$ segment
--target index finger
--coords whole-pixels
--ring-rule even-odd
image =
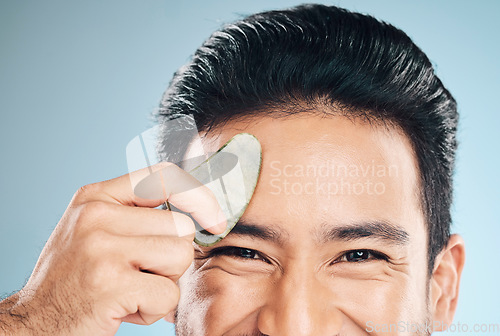
[[[156,207],[167,201],[171,203],[180,210],[190,214],[204,228],[215,234],[221,234],[226,228],[226,218],[212,191],[188,173],[172,163],[164,162],[109,180],[87,186],[82,200],[86,202],[93,201],[105,201],[129,206],[150,207]]]

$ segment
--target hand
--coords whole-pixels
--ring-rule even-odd
[[[193,222],[187,215],[166,210],[154,209],[167,200],[179,209],[192,215],[197,222],[212,233],[223,233],[226,224],[223,214],[213,194],[191,176],[173,164],[163,163],[150,167],[159,181],[150,185],[157,191],[163,180],[164,184],[160,195],[152,190],[155,199],[144,199],[134,194],[131,184],[151,174],[145,169],[107,181],[82,187],[74,196],[67,209],[48,241],[26,286],[19,292],[0,303],[0,336],[4,330],[5,335],[114,335],[123,321],[138,324],[150,324],[173,312],[179,300],[179,289],[176,282],[193,261],[193,242],[195,230]]]

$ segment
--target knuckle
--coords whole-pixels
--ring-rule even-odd
[[[109,213],[110,206],[104,202],[98,201],[94,201],[83,204],[80,209],[78,216],[77,223],[78,228],[86,227],[97,222],[101,221],[105,215]]]
[[[100,293],[113,291],[114,287],[120,278],[121,271],[117,263],[115,263],[110,259],[106,258],[102,258],[97,260],[91,265],[90,269],[85,272],[85,280],[86,288],[90,289],[94,293]]]
[[[89,198],[91,194],[92,195],[98,192],[100,192],[99,191],[101,187],[100,183],[93,183],[81,187],[78,189],[74,196],[74,200],[78,202],[82,202]]]
[[[112,235],[101,229],[94,229],[87,233],[82,241],[81,240],[80,247],[81,251],[87,256],[93,256],[100,260],[105,260],[104,256],[108,255],[108,253],[111,248],[112,242]]]

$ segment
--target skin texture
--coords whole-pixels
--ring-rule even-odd
[[[303,335],[428,334],[430,329],[414,330],[416,325],[422,326],[435,320],[451,322],[455,309],[459,279],[464,257],[461,237],[453,236],[448,247],[438,257],[434,271],[443,276],[429,279],[427,273],[427,234],[418,194],[418,170],[411,146],[406,137],[394,128],[377,126],[340,117],[323,118],[309,115],[284,119],[260,118],[251,122],[236,121],[204,136],[202,142],[205,151],[214,151],[237,133],[247,132],[256,136],[263,146],[263,166],[255,193],[241,221],[227,237],[212,247],[195,246],[195,261],[180,280],[181,297],[177,313],[177,335]],[[385,326],[397,323],[414,326],[382,330]],[[250,234],[257,228],[268,230],[268,235]],[[187,154],[198,154],[201,150],[192,145]],[[387,225],[382,227],[388,234],[380,234],[380,223]],[[355,259],[355,253],[361,253],[361,258]],[[366,234],[366,228],[371,228],[371,234]]]
[[[271,119],[268,116],[252,122],[234,122],[204,137],[202,143],[209,152],[217,149],[236,133],[252,132],[263,145],[263,167],[253,198],[240,222],[229,235],[210,249],[194,245],[194,222],[187,215],[155,208],[167,200],[178,209],[191,214],[196,221],[212,233],[223,233],[226,224],[212,192],[174,164],[164,163],[107,181],[85,186],[76,192],[69,205],[44,248],[27,285],[19,292],[0,302],[0,335],[114,335],[122,322],[150,324],[162,318],[172,321],[177,310],[177,335],[362,335],[384,323],[422,323],[431,320],[451,324],[458,297],[459,280],[464,261],[464,242],[456,235],[438,256],[430,279],[427,277],[426,229],[417,197],[418,184],[416,165],[408,140],[395,129],[354,122],[341,117],[322,118],[308,115],[288,119]],[[307,175],[299,169],[327,167],[327,173],[320,170]],[[339,182],[337,191],[314,185]],[[345,165],[346,171],[333,174],[328,169]],[[405,334],[398,330],[370,334]],[[196,156],[202,148],[190,147],[190,153]],[[409,334],[426,334],[428,329]]]
[[[0,335],[114,335],[123,321],[138,324],[150,324],[164,317],[176,307],[180,294],[176,282],[193,261],[194,224],[187,215],[153,208],[160,205],[167,199],[178,208],[190,213],[203,226],[213,233],[221,233],[225,226],[225,220],[220,220],[218,204],[210,190],[175,165],[164,163],[110,180],[85,186],[76,192],[67,209],[48,241],[26,286],[18,293],[0,302]],[[147,177],[149,182],[142,186],[141,194],[149,197],[137,197],[132,187]],[[177,194],[176,189],[189,191]]]

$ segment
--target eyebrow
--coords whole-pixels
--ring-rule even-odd
[[[328,227],[324,229],[318,240],[322,243],[334,241],[354,241],[368,238],[382,241],[394,245],[407,245],[409,242],[409,234],[401,227],[388,222],[380,221],[372,221],[368,222],[365,222],[333,227]]]
[[[401,227],[388,222],[380,221],[371,221],[337,226],[324,225],[322,230],[317,233],[316,240],[320,243],[326,243],[336,241],[353,241],[365,239],[370,239],[379,240],[394,245],[407,245],[409,242],[409,234]],[[259,239],[269,241],[282,247],[288,239],[288,235],[284,232],[268,226],[258,225],[242,220],[240,220],[231,231],[228,235],[245,236],[254,239]]]
[[[245,236],[251,238],[265,240],[270,241],[280,246],[284,245],[286,239],[284,238],[285,234],[282,232],[268,226],[258,225],[245,221],[240,219],[234,227],[229,233],[228,236],[232,235]]]

